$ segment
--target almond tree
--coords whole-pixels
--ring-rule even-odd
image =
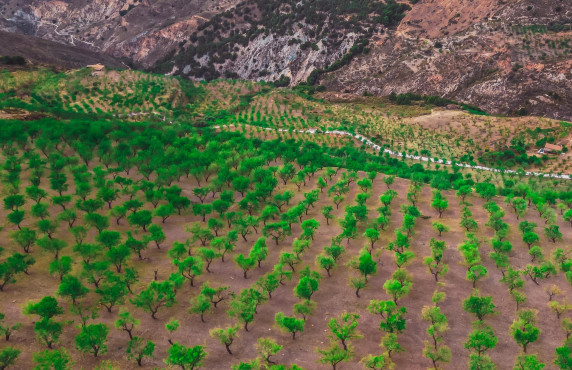
[[[200,294],[190,300],[191,307],[189,309],[189,314],[200,314],[201,322],[205,323],[204,314],[211,311],[213,306],[210,300],[205,294]]]
[[[1,350],[0,351],[0,369],[2,370],[6,369],[11,366],[14,365],[19,356],[21,352],[22,351],[13,347],[6,347]]]
[[[348,345],[351,340],[355,339],[364,338],[363,337],[356,328],[357,328],[360,315],[345,312],[337,318],[333,318],[329,321],[328,326],[332,333],[332,340],[338,339],[340,342],[344,350],[348,351]]]
[[[105,324],[92,324],[82,327],[80,334],[76,336],[75,341],[77,349],[81,352],[87,352],[93,354],[95,358],[100,354],[104,354],[107,352],[107,348],[106,343],[109,330]]]
[[[271,338],[258,338],[256,346],[258,353],[262,359],[266,364],[274,364],[276,363],[269,358],[275,355],[284,347],[277,344],[275,340]]]
[[[167,280],[161,282],[151,281],[145,290],[141,291],[138,295],[130,300],[130,302],[144,311],[150,313],[153,319],[157,319],[156,315],[161,307],[170,307],[177,303],[176,296],[176,285],[171,281]]]
[[[469,297],[463,301],[463,309],[468,312],[474,314],[477,318],[477,320],[481,321],[488,315],[495,314],[499,312],[495,310],[495,306],[492,301],[492,296],[480,296],[478,290],[474,290]]]
[[[525,354],[527,351],[527,346],[531,343],[536,341],[540,333],[540,329],[536,325],[536,321],[537,311],[532,309],[527,310],[522,310],[517,313],[517,318],[513,322],[510,328],[510,333],[513,337],[517,343],[521,345]]]
[[[21,323],[17,323],[13,325],[5,324],[3,322],[5,318],[5,314],[1,313],[0,314],[0,334],[5,336],[5,340],[8,341],[13,333],[20,328],[22,324]]]
[[[155,345],[152,341],[146,340],[136,337],[129,341],[126,350],[127,357],[131,360],[135,360],[139,366],[142,366],[142,361],[144,357],[152,358],[154,353]]]
[[[237,336],[237,333],[239,328],[238,324],[234,326],[230,326],[224,329],[220,328],[214,328],[209,331],[209,335],[213,338],[218,339],[225,347],[228,353],[232,355],[230,348],[234,340]]]
[[[470,333],[467,341],[464,345],[465,348],[471,350],[471,349],[476,351],[478,356],[481,357],[487,350],[495,347],[498,341],[498,338],[496,338],[491,327],[483,322],[478,320],[473,323],[473,332]]]
[[[140,324],[140,321],[133,317],[128,311],[124,311],[119,313],[119,317],[114,324],[115,328],[126,332],[131,340],[133,339],[132,330],[133,332],[134,328]]]
[[[286,331],[292,333],[292,339],[295,340],[297,332],[304,332],[305,321],[302,319],[298,319],[295,317],[285,316],[282,312],[278,312],[275,316],[275,322],[281,330]]]
[[[167,365],[179,366],[182,370],[188,369],[192,370],[201,367],[203,363],[204,358],[207,356],[207,352],[205,351],[203,346],[198,345],[193,347],[186,347],[177,343],[175,343],[167,350],[168,356],[164,361]]]
[[[169,344],[173,345],[173,342],[171,338],[170,338],[173,334],[175,332],[179,329],[180,325],[179,321],[172,318],[165,324],[165,329],[169,332],[169,336],[170,336],[168,340]]]
[[[353,357],[353,350],[345,350],[339,346],[336,342],[332,341],[329,346],[324,350],[317,350],[321,357],[319,360],[320,363],[325,364],[330,364],[333,370],[336,370],[336,366],[343,361],[346,362]]]

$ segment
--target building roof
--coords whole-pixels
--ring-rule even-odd
[[[103,71],[105,68],[105,66],[101,64],[97,63],[99,64],[89,65],[88,64],[87,68],[91,68],[96,71]]]
[[[558,145],[557,145],[546,143],[544,147],[546,149],[548,149],[558,151],[562,151],[562,146]]]

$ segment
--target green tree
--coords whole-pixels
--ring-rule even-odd
[[[433,199],[431,205],[434,209],[438,211],[440,219],[442,217],[442,213],[446,210],[448,209],[448,200],[442,196],[441,192],[437,190],[438,191],[434,191],[433,195]]]
[[[17,226],[20,231],[21,229],[20,223],[24,220],[25,216],[25,211],[21,210],[14,210],[6,216],[8,221],[13,224]]]
[[[214,328],[209,331],[209,335],[213,338],[217,339],[220,343],[224,345],[228,353],[232,355],[230,348],[235,339],[238,335],[239,325],[231,326],[224,329],[220,328]]]
[[[256,285],[259,289],[267,294],[269,299],[273,298],[272,297],[272,293],[279,287],[280,283],[275,273],[274,272],[268,273],[260,277],[256,283]]]
[[[236,263],[243,271],[243,276],[246,280],[247,278],[247,273],[256,266],[257,260],[251,257],[246,257],[242,254],[237,254],[234,259]]]
[[[39,352],[33,353],[33,360],[36,364],[33,369],[36,370],[71,370],[74,364],[72,358],[68,352],[65,348],[60,348],[53,350],[46,350]]]
[[[392,301],[371,300],[367,308],[370,313],[380,315],[382,320],[380,323],[380,330],[389,333],[401,332],[405,330],[406,324],[405,315],[408,310],[404,307],[399,307]]]
[[[270,357],[276,355],[284,347],[277,344],[275,340],[271,338],[266,338],[258,338],[256,344],[257,352],[266,364],[275,364],[275,361],[270,360]]]
[[[134,338],[132,332],[141,322],[133,316],[131,314],[129,311],[124,311],[119,313],[118,320],[116,320],[114,324],[115,328],[126,332],[131,340]]]
[[[111,273],[108,273],[108,276],[95,291],[100,297],[98,302],[107,309],[108,312],[111,313],[114,306],[119,305],[124,303],[128,291],[127,287],[125,283],[120,277],[115,275]]]
[[[395,180],[395,176],[385,176],[383,180],[383,181],[386,185],[388,189],[390,189],[392,184],[393,184]]]
[[[494,185],[490,183],[477,183],[475,187],[476,192],[483,198],[488,202],[488,201],[498,194]]]
[[[13,365],[14,365],[19,356],[21,352],[20,350],[13,347],[6,347],[1,350],[0,351],[0,370],[4,370]]]
[[[480,296],[476,289],[469,297],[463,301],[463,309],[467,312],[471,313],[475,315],[480,322],[488,315],[495,314],[499,312],[495,310],[495,306],[492,301],[492,296]]]
[[[174,260],[173,262],[178,269],[179,274],[180,274],[185,278],[190,281],[190,285],[194,287],[194,281],[196,277],[202,275],[204,266],[204,262],[198,258],[193,256],[189,256],[182,261]]]
[[[72,269],[72,259],[68,256],[62,256],[60,259],[52,261],[49,266],[49,271],[50,275],[57,275],[61,282],[65,275],[69,273]]]
[[[428,342],[426,342],[423,352],[423,355],[427,358],[432,361],[433,367],[435,370],[439,369],[438,363],[449,363],[451,360],[451,349],[447,346],[440,346],[436,348]]]
[[[386,293],[392,296],[394,302],[397,303],[398,299],[408,294],[412,286],[411,277],[407,274],[405,270],[397,269],[393,275],[392,279],[387,279],[383,286],[386,291]]]
[[[28,254],[31,252],[31,247],[36,243],[37,239],[37,235],[36,231],[27,227],[24,227],[19,230],[12,233],[11,232],[11,236],[18,245],[23,248],[24,252]]]
[[[309,220],[304,220],[301,225],[302,230],[303,232],[301,238],[302,239],[309,239],[313,240],[315,231],[319,228],[320,224],[319,222],[314,219],[307,219]]]
[[[191,306],[189,309],[189,314],[199,314],[202,322],[205,322],[204,318],[204,314],[212,310],[212,304],[209,298],[202,294],[200,294],[195,297],[191,299],[190,304],[191,302]]]
[[[316,257],[316,263],[327,272],[328,277],[332,277],[330,271],[337,266],[337,264],[334,258],[321,254]]]
[[[275,316],[275,322],[281,330],[292,333],[292,339],[295,340],[296,332],[304,332],[305,321],[302,319],[298,319],[295,317],[285,316],[282,312],[278,312]]]
[[[536,325],[536,319],[537,311],[532,309],[527,310],[522,310],[517,313],[517,318],[513,322],[510,328],[510,333],[513,337],[517,343],[521,345],[525,354],[527,351],[527,346],[531,343],[536,341],[540,333],[540,329]]]
[[[227,311],[227,313],[230,317],[234,317],[242,323],[244,324],[244,329],[248,332],[248,324],[254,321],[254,315],[256,311],[256,302],[247,295],[242,293],[239,295],[234,296],[230,302],[230,307]]]
[[[129,300],[132,304],[146,312],[151,313],[152,319],[157,319],[156,314],[161,307],[170,307],[177,303],[175,295],[176,295],[176,290],[175,283],[169,280],[166,280],[161,282],[153,281],[150,282],[146,289],[141,292],[137,296]]]
[[[179,320],[176,320],[172,318],[165,324],[165,328],[169,333],[169,337],[168,341],[172,346],[173,342],[172,339],[170,337],[172,336],[174,332],[175,332],[179,329],[180,325]]]
[[[262,231],[264,236],[271,237],[275,242],[277,246],[280,241],[283,241],[287,236],[291,234],[291,229],[287,222],[282,221],[282,222],[273,223],[269,223],[264,227]]]
[[[141,210],[134,212],[128,216],[128,221],[131,226],[136,226],[142,228],[143,231],[147,231],[147,226],[149,226],[152,222],[152,212],[148,210]]]
[[[118,273],[121,273],[123,267],[126,262],[131,254],[131,250],[126,244],[122,244],[117,247],[111,247],[106,253],[107,260],[111,263],[114,264]]]
[[[515,366],[514,364],[513,370],[542,370],[546,365],[538,360],[537,355],[528,355],[520,354],[516,359]]]
[[[177,343],[175,343],[167,350],[168,356],[164,361],[168,365],[179,366],[183,370],[193,370],[197,369],[203,365],[203,361],[207,354],[203,346],[198,345],[193,347],[186,347]]]
[[[338,339],[341,343],[344,350],[348,350],[348,345],[350,340],[357,339],[364,337],[357,331],[358,321],[360,315],[345,312],[337,318],[333,318],[329,321],[328,326],[331,331],[333,335],[333,339]]]
[[[562,234],[559,230],[559,226],[552,224],[554,225],[550,225],[544,229],[546,237],[547,236],[554,243],[558,240],[562,240]]]
[[[166,203],[168,204],[163,204],[158,206],[153,212],[153,216],[161,217],[163,225],[167,220],[167,219],[175,213],[175,209],[173,205],[170,203]]]
[[[109,331],[108,327],[104,324],[90,324],[82,327],[80,334],[76,336],[75,340],[76,348],[81,352],[93,354],[95,358],[100,354],[105,354],[107,351],[107,346],[106,344]]]
[[[482,356],[487,350],[495,347],[498,341],[498,338],[496,338],[492,329],[490,326],[481,321],[475,321],[473,324],[473,331],[469,335],[468,340],[465,342],[464,347],[470,350],[474,350],[477,352],[478,356]]]
[[[376,241],[379,240],[380,234],[378,230],[373,228],[368,228],[370,229],[366,229],[363,235],[365,237],[369,240],[370,244],[370,254],[373,249]]]
[[[448,321],[445,315],[441,311],[440,307],[436,306],[424,306],[422,310],[422,314],[421,316],[423,320],[428,321],[430,325],[427,330],[427,334],[432,338],[433,342],[432,344],[435,350],[437,350],[439,344],[442,340],[444,333],[449,329],[448,325]]]
[[[323,364],[330,364],[333,370],[336,370],[336,366],[343,361],[344,362],[350,360],[353,356],[353,351],[349,350],[345,350],[340,347],[336,342],[331,342],[329,346],[324,350],[317,349],[317,351],[321,356],[319,362]]]
[[[5,318],[5,314],[1,313],[0,314],[0,335],[4,335],[6,341],[9,341],[10,338],[13,333],[21,328],[21,323],[17,323],[13,325],[8,324],[4,324],[3,322]]]
[[[62,279],[61,283],[58,289],[58,295],[65,297],[68,297],[72,299],[72,304],[75,305],[77,299],[85,296],[90,290],[84,286],[78,278],[72,275],[65,275]]]
[[[313,294],[317,291],[319,286],[319,282],[321,278],[320,274],[314,271],[310,271],[308,265],[305,269],[300,272],[300,279],[298,285],[294,289],[294,293],[299,299],[303,299],[310,300]]]
[[[293,309],[294,314],[298,315],[302,315],[302,316],[305,322],[309,316],[312,315],[315,310],[317,306],[316,302],[305,300],[301,301],[301,302],[294,304]]]
[[[143,338],[135,337],[129,341],[126,349],[126,353],[129,360],[135,360],[139,366],[142,366],[142,361],[144,357],[152,358],[155,348],[155,344],[151,341],[147,340],[146,342]]]
[[[480,356],[476,354],[471,353],[469,356],[469,361],[468,368],[471,370],[493,370],[497,369],[496,365],[492,362],[491,358],[487,355],[484,355]]]
[[[439,233],[439,237],[440,235],[441,237],[443,232],[447,232],[449,231],[449,227],[441,223],[435,222],[433,222],[432,227],[433,225],[433,229]]]
[[[63,240],[54,238],[50,238],[46,236],[37,240],[37,244],[40,248],[49,253],[54,253],[54,259],[58,259],[60,251],[66,247],[67,243]]]
[[[474,265],[469,268],[466,274],[466,276],[467,280],[472,281],[473,288],[477,287],[476,286],[477,281],[481,279],[485,278],[488,276],[488,272],[486,268],[484,266],[480,265]]]
[[[554,363],[561,369],[572,369],[572,340],[567,339],[562,346],[555,349],[555,354],[556,360],[555,358]]]
[[[329,220],[334,218],[335,217],[332,213],[333,211],[333,207],[331,206],[324,206],[321,211],[322,214],[326,220],[328,226],[329,224]]]

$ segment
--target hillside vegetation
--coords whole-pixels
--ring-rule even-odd
[[[58,74],[44,70],[3,72],[0,88],[1,237],[0,272],[0,331],[6,335],[0,346],[0,368],[73,368],[292,369],[491,368],[512,369],[568,368],[572,360],[571,322],[572,254],[568,242],[572,236],[572,193],[569,181],[414,162],[382,155],[346,136],[304,133],[298,129],[338,127],[363,132],[391,146],[388,138],[412,131],[419,151],[429,140],[462,140],[462,128],[436,133],[443,112],[426,101],[405,106],[374,98],[331,97],[244,81],[222,80],[196,85],[178,79],[126,71],[111,71],[96,77],[84,70]],[[504,133],[503,119],[457,111],[454,119]],[[527,117],[547,125],[563,133],[567,124]]]

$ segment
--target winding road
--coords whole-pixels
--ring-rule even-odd
[[[315,129],[309,129],[307,130],[294,130],[291,132],[295,132],[309,134],[329,134],[350,136],[373,148],[378,151],[383,150],[383,152],[396,157],[404,157],[403,153],[393,151],[387,148],[383,148],[368,138],[358,133],[352,133],[340,130],[322,131]],[[408,154],[405,154],[405,158],[410,159],[441,164],[450,165],[472,169],[492,172],[520,174],[519,172],[514,170],[503,170],[475,165],[471,165],[466,163],[454,162],[447,160],[437,159],[421,156],[416,156]],[[524,175],[528,176],[545,177],[568,180],[572,179],[571,175],[548,173],[525,171]],[[264,127],[262,128],[269,131],[289,132],[292,130],[279,128],[276,129],[272,128]],[[237,127],[233,124],[228,125],[224,125],[221,127]],[[245,125],[252,127],[261,127],[259,126]],[[222,126],[215,126],[214,128],[218,129]]]

